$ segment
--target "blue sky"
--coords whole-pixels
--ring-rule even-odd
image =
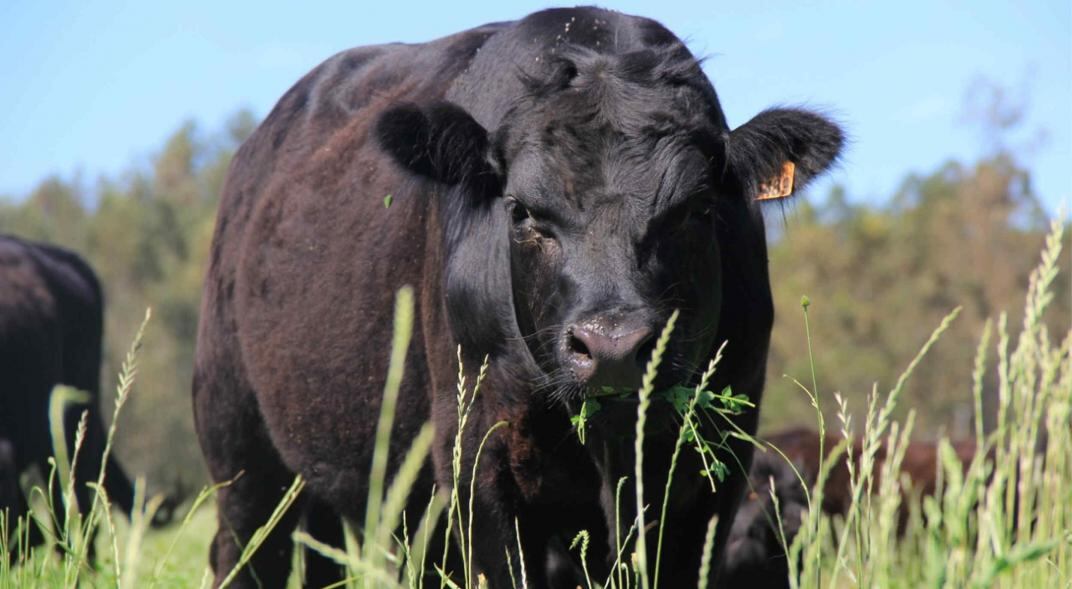
[[[708,56],[705,68],[717,89],[732,127],[740,124],[763,108],[777,104],[801,104],[823,109],[844,124],[853,140],[840,169],[815,192],[821,195],[832,181],[844,183],[853,199],[881,202],[909,171],[928,172],[951,157],[972,160],[988,150],[983,134],[961,116],[967,90],[979,77],[1011,89],[1014,97],[1028,101],[1027,119],[1009,143],[1024,147],[1021,158],[1032,170],[1037,191],[1052,211],[1072,197],[1072,7],[1067,0],[1010,2],[781,2],[647,1],[606,2],[603,6],[658,19],[688,42],[694,53]],[[335,52],[351,46],[392,41],[422,41],[490,21],[513,19],[551,4],[532,2],[401,2],[313,1],[289,4],[188,0],[178,3],[113,0],[52,1],[0,0],[0,194],[22,195],[47,174],[113,175],[148,158],[185,119],[213,130],[240,107],[249,107],[261,117],[304,72]]]

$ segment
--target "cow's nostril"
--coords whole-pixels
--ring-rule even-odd
[[[571,332],[567,337],[567,346],[570,353],[584,360],[591,360],[592,356],[588,347],[577,337]]]

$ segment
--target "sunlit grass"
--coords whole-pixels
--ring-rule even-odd
[[[895,420],[901,395],[914,368],[957,315],[953,309],[888,393],[874,391],[859,415],[837,395],[836,433],[846,439],[860,439],[860,459],[849,461],[852,503],[845,517],[833,520],[817,509],[809,510],[796,538],[785,538],[794,587],[1068,587],[1072,580],[1072,332],[1051,334],[1043,323],[1062,243],[1061,223],[1054,224],[1039,266],[1032,274],[1023,324],[1012,331],[1004,314],[982,331],[971,382],[963,383],[976,408],[975,435],[979,450],[965,470],[947,439],[939,442],[938,493],[919,502],[909,499],[907,525],[900,531],[898,517],[908,496],[899,470],[913,430],[914,412]],[[472,560],[475,476],[482,448],[503,423],[472,437],[464,436],[488,368],[486,360],[470,382],[461,366],[456,396],[458,430],[451,455],[454,486],[432,494],[419,521],[407,521],[404,510],[417,474],[432,448],[433,430],[425,426],[406,451],[399,474],[387,480],[388,440],[413,319],[413,294],[407,288],[399,293],[390,367],[378,427],[371,477],[375,481],[360,538],[349,527],[346,547],[324,546],[300,531],[295,533],[296,547],[309,547],[345,566],[347,588],[427,587],[430,570],[438,587],[480,588],[486,583]],[[207,488],[181,513],[182,520],[164,531],[150,530],[147,521],[155,501],[146,500],[139,481],[138,505],[149,505],[146,516],[136,514],[132,522],[112,516],[100,477],[94,484],[93,504],[82,515],[74,508],[69,465],[79,455],[57,444],[56,466],[48,483],[62,488],[69,509],[50,504],[47,488],[33,491],[34,523],[0,521],[15,533],[0,535],[0,587],[198,587],[212,583],[206,568],[208,547],[215,530],[214,488]],[[668,479],[656,505],[644,504],[643,482],[638,479],[644,457],[644,420],[654,394],[654,376],[673,324],[671,320],[658,343],[639,395],[634,475],[616,482],[618,514],[636,513],[610,532],[617,550],[607,579],[592,578],[588,566],[583,571],[587,588],[657,587],[668,492],[672,491]],[[697,436],[698,408],[717,363],[715,359],[685,405],[670,468],[675,468],[679,454]],[[134,387],[140,330],[120,375],[115,416],[107,440],[109,450],[121,408]],[[992,371],[999,376],[997,423],[991,431],[982,431],[982,381]],[[28,553],[22,563],[8,564],[10,544],[24,542],[27,524],[43,527],[51,542]],[[504,547],[503,558],[514,564],[513,586],[527,587],[524,548],[517,522],[515,544]],[[242,567],[269,529],[303,491],[299,477],[267,526],[246,545]],[[833,448],[807,498],[811,506],[822,503],[822,484],[836,458],[848,450],[845,441]],[[461,570],[448,570],[446,553],[429,554],[431,535],[439,533],[461,556]],[[797,383],[816,408],[816,425],[824,434],[831,425],[821,419],[820,375],[811,374],[811,387]],[[715,566],[709,555],[716,526],[725,524],[712,520],[699,567],[705,572]],[[583,531],[574,538],[570,550],[584,560],[592,536]],[[632,485],[636,505],[622,505],[623,490]],[[997,347],[998,365],[987,367],[985,359],[992,346]],[[88,562],[88,539],[96,537],[96,562]],[[657,526],[657,535],[636,534],[647,522]],[[76,393],[60,392],[54,402],[54,409]],[[814,355],[822,355],[822,342],[815,342]],[[881,447],[887,453],[884,461],[875,460]]]

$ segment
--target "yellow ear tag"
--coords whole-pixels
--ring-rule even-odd
[[[792,194],[794,181],[795,164],[789,160],[783,163],[781,174],[777,178],[773,178],[770,182],[766,182],[760,185],[760,190],[756,200],[774,200],[784,198]]]

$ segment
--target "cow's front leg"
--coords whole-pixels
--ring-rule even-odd
[[[462,581],[467,571],[474,581],[477,574],[483,574],[493,589],[522,586],[522,579],[530,587],[551,587],[546,570],[551,548],[553,531],[547,521],[526,504],[510,472],[505,444],[489,444],[481,454],[475,485],[472,481],[472,461],[465,460],[458,480],[455,509],[450,522],[452,532],[450,540],[461,556],[460,563],[463,570],[451,570],[452,578]]]
[[[493,588],[508,588],[522,586],[522,579],[529,587],[549,587],[544,565],[548,559],[549,538],[544,527],[517,508],[506,494],[494,489],[482,489],[477,491],[477,499],[474,503],[473,524],[470,551],[468,555],[473,570],[484,574]],[[468,516],[461,520],[467,522]]]
[[[451,520],[453,553],[462,556],[450,564],[451,579],[462,581],[467,570],[471,578],[483,573],[492,588],[510,588],[522,586],[572,589],[584,583],[583,573],[568,549],[569,534],[574,531],[562,518],[578,519],[568,506],[543,502],[528,496],[518,482],[509,460],[510,452],[505,436],[488,442],[481,454],[475,484],[472,480],[473,465],[471,460],[462,460],[462,471],[457,479],[456,509]],[[452,483],[455,479],[452,471],[447,477],[441,478],[441,486],[447,487],[446,480]]]

